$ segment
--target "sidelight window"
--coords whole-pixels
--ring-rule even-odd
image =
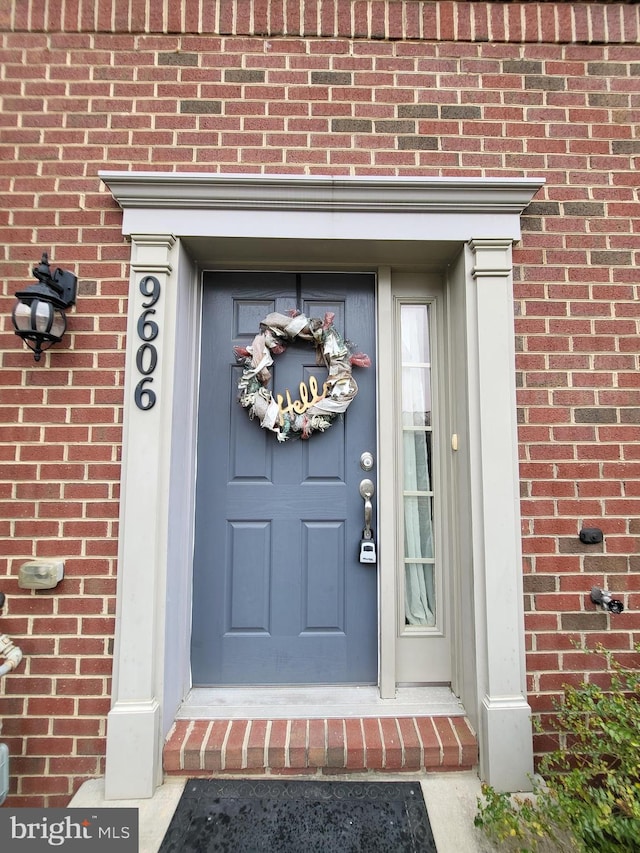
[[[436,591],[433,504],[434,499],[432,461],[432,377],[429,304],[402,304],[400,308],[402,444],[402,473],[404,536],[404,621],[406,626],[433,628],[436,623]]]

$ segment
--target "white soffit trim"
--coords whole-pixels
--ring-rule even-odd
[[[102,171],[98,174],[123,209],[131,208],[304,210],[392,212],[397,211],[446,212],[521,213],[544,182],[542,178],[357,177],[267,175]]]

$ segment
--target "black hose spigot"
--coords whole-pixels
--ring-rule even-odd
[[[598,587],[593,587],[590,596],[591,600],[594,604],[598,605],[612,613],[618,614],[623,612],[624,606],[621,600],[612,598],[609,592]]]

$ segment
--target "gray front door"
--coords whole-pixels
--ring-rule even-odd
[[[365,508],[358,486],[364,477],[375,479],[375,470],[365,474],[359,462],[364,451],[376,452],[374,277],[370,274],[242,272],[204,273],[203,316],[198,437],[192,640],[192,668],[194,685],[249,684],[377,683],[377,566],[358,562]],[[343,416],[339,416],[326,432],[279,443],[274,433],[260,427],[237,402],[237,384],[241,371],[234,358],[233,347],[250,345],[261,321],[272,311],[283,313],[296,307],[309,317],[323,317],[326,312],[335,312],[334,326],[343,337],[372,358],[371,368],[353,368],[359,392]],[[321,389],[327,370],[316,365],[314,347],[308,343],[292,343],[274,362],[270,388],[274,396],[290,390],[295,400],[300,383],[314,375]]]

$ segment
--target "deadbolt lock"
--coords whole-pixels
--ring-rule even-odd
[[[363,471],[371,471],[374,465],[374,459],[372,453],[366,451],[361,454],[360,460],[360,465]]]

